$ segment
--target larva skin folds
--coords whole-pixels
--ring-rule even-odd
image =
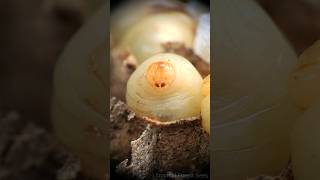
[[[106,7],[101,7],[101,9],[79,31],[65,48],[56,65],[54,75],[54,94],[52,102],[52,124],[55,135],[64,146],[80,158],[83,173],[90,176],[98,178],[104,178],[107,157],[105,151],[107,144],[105,143],[108,135],[103,133],[96,133],[95,130],[102,132],[108,125],[105,120],[105,112],[107,104],[106,97],[107,99],[107,76],[103,76],[109,72],[105,62],[105,50],[107,35],[104,28],[105,20]]]
[[[171,53],[160,53],[151,57],[141,64],[131,76],[128,81],[127,86],[126,100],[128,105],[137,115],[152,118],[162,122],[169,121],[173,121],[185,118],[195,117],[200,115],[200,112],[202,96],[201,92],[202,78],[199,73],[189,61],[182,57]]]
[[[292,104],[288,97],[288,81],[290,73],[297,63],[296,53],[268,15],[255,0],[216,0],[212,1],[214,16],[212,21],[214,54],[214,89],[213,102],[218,101],[213,110],[214,115],[213,128],[214,134],[213,138],[214,143],[211,149],[215,155],[213,180],[239,180],[246,179],[264,174],[275,175],[281,171],[287,164],[290,158],[290,138],[291,126],[300,113]],[[251,15],[243,14],[249,11]]]

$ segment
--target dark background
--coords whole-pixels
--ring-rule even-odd
[[[111,0],[110,3],[110,9],[113,10],[117,7],[121,5],[123,3],[127,1],[130,1],[128,0]],[[210,3],[210,0],[200,0],[198,1],[208,5],[209,7]],[[182,0],[180,1],[186,2],[189,0]]]
[[[298,54],[300,54],[304,49],[312,44],[316,40],[320,39],[320,1],[314,0],[279,0],[275,1],[265,0],[257,0],[267,12],[272,17],[274,21],[283,32],[291,43]]]
[[[89,15],[84,9],[79,0],[68,0],[64,1],[60,0],[2,0],[0,3],[0,96],[0,112],[4,113],[10,110],[16,110],[24,119],[32,121],[49,128],[50,101],[52,93],[52,85],[54,65],[67,42],[82,24]]]

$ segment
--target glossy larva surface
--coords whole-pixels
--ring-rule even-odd
[[[242,106],[246,106],[246,111],[238,115],[244,116],[275,103],[280,99],[287,94],[287,86],[290,73],[297,63],[297,58],[295,53],[279,30],[268,16],[254,0],[245,0],[241,1],[235,0],[217,0],[212,2],[214,14],[212,28],[214,55],[215,82],[214,97],[220,97],[231,103],[226,106],[230,106],[234,103],[241,102]],[[233,120],[222,117],[217,123],[228,122]]]
[[[126,100],[129,107],[140,116],[144,116],[156,119],[162,121],[168,121],[197,116],[200,116],[200,111],[202,96],[201,92],[202,78],[198,71],[195,68],[189,61],[182,57],[174,54],[166,53],[161,53],[151,57],[142,63],[135,71],[128,80],[127,87]]]
[[[134,1],[127,1],[123,3],[112,12],[110,21],[111,21],[110,31],[114,36],[114,40],[116,44],[120,42],[119,41],[128,30],[133,26],[139,22],[144,18],[150,15],[167,11],[175,11],[182,8],[182,9],[186,8],[186,11],[194,16],[203,11],[201,9],[202,6],[199,7],[195,6],[191,6],[194,8],[189,8],[183,3],[177,1],[167,0],[156,1],[136,0]]]
[[[291,73],[297,63],[297,58],[295,52],[276,26],[255,0],[215,0],[211,2],[213,6],[212,28],[214,55],[214,73],[213,100],[214,106],[213,111],[214,117],[212,122],[214,143],[212,149],[215,155],[215,172],[212,179],[219,180],[239,180],[264,174],[275,175],[286,166],[290,156],[290,134],[293,122],[299,114],[288,98],[288,81]]]

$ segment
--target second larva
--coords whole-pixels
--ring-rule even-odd
[[[291,97],[296,105],[302,109],[305,110],[312,106],[318,100],[320,100],[320,41],[317,41],[316,43],[303,52],[303,53],[299,58],[299,63],[295,70],[294,70],[290,79],[289,85],[290,89],[289,90]]]
[[[299,63],[293,72],[289,84],[291,97],[294,103],[304,111],[303,115],[297,119],[292,132],[292,160],[294,177],[298,180],[318,180],[320,177],[319,171],[320,161],[320,144],[317,140],[320,136],[320,120],[319,122],[320,110],[320,41],[317,42],[303,52],[303,53],[299,58]]]
[[[201,103],[201,112],[202,122],[202,126],[206,132],[208,132],[210,135],[210,75],[209,75],[204,79],[202,87],[202,94],[204,98]]]
[[[195,67],[185,58],[175,54],[169,53],[161,53],[153,56],[144,61],[132,74],[127,83],[127,87],[126,100],[128,105],[137,115],[152,118],[161,122],[175,121],[181,119],[200,116],[201,110],[201,103],[204,97],[202,93],[202,89],[203,79]]]
[[[121,39],[118,46],[119,49],[124,49],[132,53],[137,60],[139,64],[152,55],[159,53],[163,51],[162,44],[168,42],[178,42],[182,43],[188,47],[191,47],[193,42],[194,34],[195,23],[193,19],[184,13],[178,12],[167,12],[163,13],[153,14],[143,18],[137,23],[133,26],[128,29]]]

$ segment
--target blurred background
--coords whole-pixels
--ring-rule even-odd
[[[55,64],[66,44],[73,35],[101,4],[108,2],[108,0],[2,0],[0,3],[0,109],[0,117],[4,116],[9,112],[14,112],[19,118],[25,122],[33,122],[41,127],[50,129],[50,103],[52,92],[53,71]],[[311,45],[315,40],[320,39],[320,1],[316,0],[279,0],[275,1],[265,0],[257,0],[271,17],[291,43],[295,50],[299,54],[307,47]],[[120,1],[111,1],[111,7],[116,7]],[[6,127],[0,125],[0,132]],[[0,124],[4,119],[0,118]],[[0,133],[0,139],[3,137]]]
[[[5,0],[0,1],[0,21],[1,25],[0,32],[0,112],[5,112],[11,110],[15,110],[25,119],[36,122],[42,126],[49,127],[50,102],[52,91],[52,82],[54,65],[67,42],[79,28],[104,1],[105,0]]]
[[[101,4],[108,2],[104,0],[2,0],[0,3],[0,180],[70,180],[75,179],[80,180],[86,180],[91,179],[81,174],[81,165],[78,158],[61,148],[54,137],[50,132],[50,108],[52,95],[53,75],[54,66],[60,55],[67,43],[73,35],[90,17]]]
[[[282,31],[294,48],[299,55],[306,48],[312,44],[317,40],[320,39],[320,0],[279,0],[275,1],[265,0],[257,0],[260,4],[272,18],[276,24]]]

